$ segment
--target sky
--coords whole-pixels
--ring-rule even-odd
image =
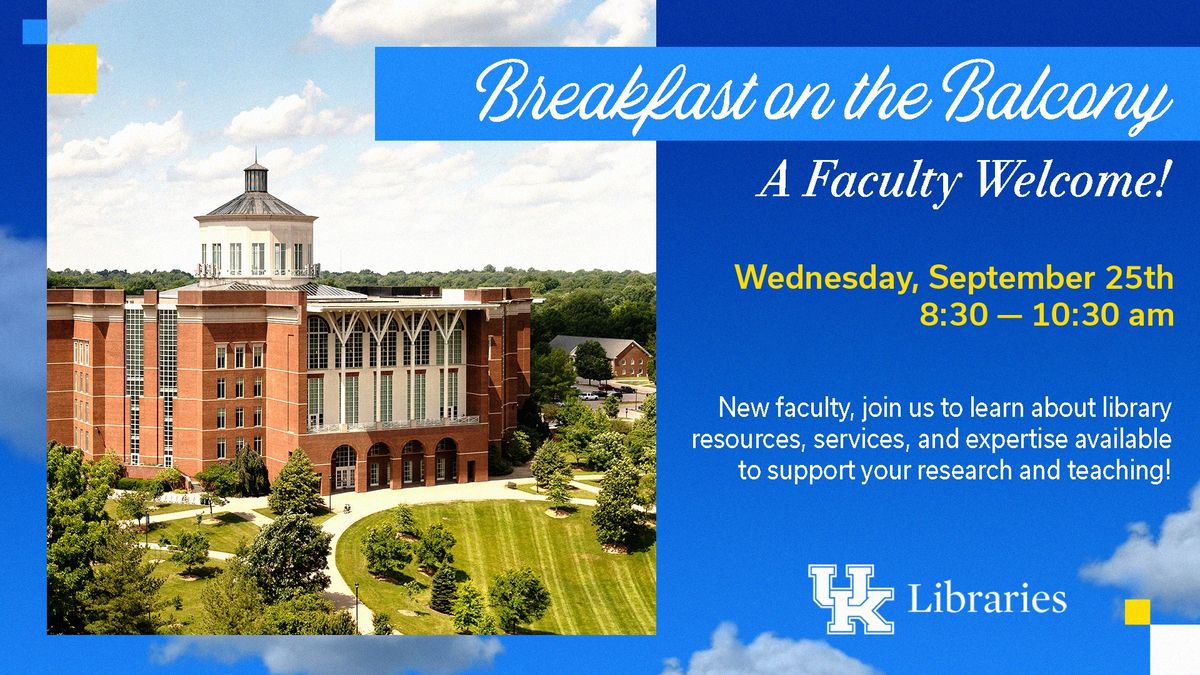
[[[654,5],[648,0],[493,2],[486,0],[435,1],[337,0],[249,3],[232,0],[192,3],[127,0],[53,0],[48,7],[53,42],[96,42],[101,63],[97,96],[49,96],[47,118],[48,258],[51,269],[192,269],[198,260],[196,215],[207,213],[242,192],[242,169],[257,157],[270,171],[270,192],[306,213],[316,216],[314,258],[327,270],[421,271],[496,268],[655,270],[654,143],[406,143],[373,141],[373,46],[378,45],[652,45],[655,33]]]

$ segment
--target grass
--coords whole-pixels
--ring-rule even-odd
[[[597,488],[601,488],[601,481],[597,480],[582,480],[575,477],[574,481],[582,484],[591,486]]]
[[[337,514],[331,511],[326,510],[310,519],[315,525],[320,526],[327,520]],[[269,508],[260,508],[258,509],[254,509],[254,511],[273,520],[277,517],[274,511]]]
[[[576,488],[570,488],[568,492],[569,497],[583,499],[596,499],[596,494]],[[546,495],[545,491],[538,492],[533,482],[524,484],[518,484],[517,490],[531,494]]]
[[[232,553],[236,551],[238,545],[243,539],[248,544],[253,540],[260,528],[239,515],[227,512],[214,514],[219,524],[209,525],[196,525],[194,518],[184,518],[151,524],[151,540],[160,541],[164,535],[175,541],[184,531],[200,531],[208,537],[210,550]],[[208,518],[207,512],[204,518]]]
[[[197,504],[187,504],[171,503],[151,508],[151,515],[159,515],[205,508]],[[120,520],[122,519],[117,510],[117,502],[111,499],[106,501],[105,507],[105,511],[113,520]]]
[[[181,578],[182,565],[168,561],[169,553],[158,551],[150,551],[147,555],[148,559],[161,561],[156,568],[155,575],[164,579],[164,583],[159,592],[159,597],[170,603],[160,612],[169,624],[177,624],[178,631],[185,634],[198,634],[203,632],[198,624],[202,611],[201,593],[207,581],[224,569],[228,562],[210,558],[206,565],[196,571],[197,580],[187,581]],[[171,603],[177,595],[182,601],[182,609],[177,611]],[[170,625],[163,627],[162,632],[168,632]]]
[[[656,593],[656,554],[652,531],[646,533],[647,541],[628,556],[603,553],[590,521],[592,507],[578,505],[570,518],[558,519],[547,517],[543,502],[497,500],[478,502],[456,502],[412,507],[420,526],[442,522],[454,535],[458,542],[453,551],[460,582],[470,578],[486,595],[493,576],[528,564],[549,589],[552,603],[545,617],[528,627],[530,632],[573,634],[651,634],[655,631]],[[367,572],[361,551],[362,541],[370,529],[392,518],[386,511],[359,520],[344,533],[338,543],[335,562],[348,583],[361,582],[360,596],[370,609],[389,613],[394,627],[404,634],[444,634],[453,632],[451,617],[428,609],[430,579],[409,565],[401,582],[376,578]],[[420,591],[410,595],[402,583],[416,580]],[[418,612],[418,616],[404,616],[401,609]]]

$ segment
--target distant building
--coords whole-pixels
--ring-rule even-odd
[[[651,357],[647,350],[634,340],[626,339],[571,336],[561,335],[551,340],[550,347],[564,350],[574,360],[576,350],[580,344],[590,341],[599,343],[607,355],[614,377],[647,377],[647,365]]]
[[[313,217],[305,214],[267,193],[267,169],[256,163],[245,170],[245,193],[197,219],[201,233],[197,284],[133,297],[112,289],[49,289],[48,294],[48,438],[81,448],[88,459],[113,453],[133,477],[149,477],[163,467],[175,467],[189,477],[245,448],[262,456],[272,480],[295,449],[306,453],[321,476],[321,493],[488,480],[488,447],[516,425],[518,406],[529,396],[530,291],[526,288],[439,289],[435,287],[339,289],[314,282],[320,271],[313,256]]]

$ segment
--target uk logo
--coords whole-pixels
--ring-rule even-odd
[[[849,587],[834,587],[833,582],[838,573],[838,565],[813,564],[808,566],[808,573],[813,582],[813,600],[818,606],[831,611],[831,620],[827,624],[827,635],[853,635],[857,633],[857,625],[861,624],[866,635],[890,635],[894,633],[894,624],[883,617],[879,612],[879,607],[894,598],[894,587],[872,587],[869,582],[874,575],[874,565],[858,564],[845,564],[845,574],[849,581]]]

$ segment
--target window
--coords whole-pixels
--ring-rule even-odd
[[[234,368],[245,368],[245,345],[236,345],[234,352]]]
[[[251,260],[251,273],[254,275],[261,275],[265,274],[265,243],[252,243]]]
[[[423,327],[416,335],[415,343],[406,331],[404,341],[404,365],[428,365],[430,356],[430,335],[428,327]],[[409,326],[411,331],[416,326],[418,321],[416,316],[410,317]]]
[[[413,483],[413,460],[405,460],[403,463],[403,483]]]
[[[262,406],[255,406],[253,413],[253,426],[257,427],[262,425]]]
[[[286,262],[286,245],[282,243],[276,242],[274,245],[274,275],[281,275],[286,274],[287,269]]]
[[[207,264],[207,245],[203,243],[200,245],[201,253],[200,260],[202,265]]]
[[[220,408],[217,412],[216,428],[221,429],[226,427],[226,408]]]
[[[216,439],[216,459],[226,459],[226,439],[223,437]]]
[[[443,384],[444,391],[441,401],[444,401],[444,407],[441,412],[441,416],[447,418],[454,418],[458,417],[458,404],[459,382],[457,370],[451,370],[446,374]]]
[[[359,419],[358,408],[358,385],[359,377],[348,375],[345,382],[345,418],[344,423],[349,424],[353,424],[357,423]]]
[[[460,327],[451,332],[448,339],[442,339],[439,334],[439,352],[438,356],[440,365],[459,365],[463,363],[463,329]]]
[[[346,358],[346,368],[362,368],[363,360],[363,337],[364,333],[362,324],[356,322],[355,327],[350,332],[345,344]],[[335,345],[335,367],[342,368],[342,345],[339,340]],[[343,316],[341,326],[344,331],[351,320]]]
[[[220,399],[224,399],[226,396],[226,382],[225,378],[218,378],[216,381],[216,398]]]
[[[293,246],[293,270],[298,273],[304,269],[303,243],[295,243]]]
[[[419,420],[425,418],[426,404],[425,388],[426,382],[425,372],[412,374],[410,381],[409,397],[413,418]]]
[[[372,367],[376,366],[377,350],[379,355],[380,364],[384,367],[392,367],[396,366],[397,336],[398,330],[394,321],[383,334],[381,342],[372,337],[372,345],[370,357],[370,363]],[[376,316],[376,331],[381,330],[385,322],[385,316]]]
[[[263,436],[255,436],[253,439],[253,449],[255,453],[261,456],[263,453]]]
[[[390,422],[393,418],[392,405],[393,407],[393,377],[391,373],[382,373],[380,379],[380,401],[379,420],[383,422]]]
[[[374,462],[373,462],[368,465],[369,469],[369,486],[379,486],[379,464]]]
[[[244,378],[237,378],[235,381],[235,397],[240,398],[244,397]]]
[[[223,369],[227,367],[227,347],[222,345],[216,347],[216,358],[215,367],[219,369]]]
[[[140,461],[140,400],[144,387],[144,311],[140,308],[124,310],[125,326],[125,392],[129,402],[129,446],[131,463],[137,465]]]
[[[308,379],[308,394],[307,398],[308,414],[308,424],[310,428],[324,424],[323,413],[324,406],[323,393],[323,378],[319,377],[313,377]]]
[[[212,246],[212,257],[211,259],[214,273],[219,274],[222,269],[222,249],[221,244],[215,242]]]
[[[241,453],[246,447],[245,442],[245,438],[238,436],[235,441],[235,453]]]
[[[263,368],[264,359],[265,345],[261,344],[255,344],[252,348],[252,368]]]
[[[235,426],[240,428],[245,426],[245,413],[244,408],[240,407],[235,409]]]
[[[253,385],[253,397],[261,397],[263,394],[263,377],[255,377]]]
[[[241,275],[242,271],[242,244],[238,243],[231,243],[229,246],[230,251],[229,270],[231,275]]]
[[[324,319],[318,316],[308,316],[308,366],[309,370],[318,369],[324,369],[328,368],[329,331],[329,326]]]
[[[436,460],[436,480],[441,481],[446,480],[446,457],[439,456]]]

